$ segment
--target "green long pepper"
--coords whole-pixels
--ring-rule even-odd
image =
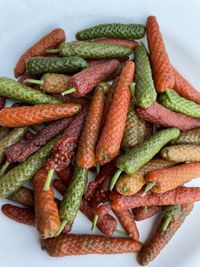
[[[99,38],[106,37],[118,38],[131,39],[139,39],[144,37],[145,35],[145,26],[140,24],[127,24],[114,23],[110,24],[102,24],[94,26],[78,32],[75,37],[79,40],[86,40]]]
[[[31,156],[25,161],[12,169],[7,173],[1,177],[0,182],[0,198],[6,198],[10,195],[16,191],[27,181],[32,178],[36,171],[41,168],[44,164],[46,160],[50,155],[51,150],[55,144],[58,140],[58,136],[49,142],[38,151]]]
[[[21,84],[14,80],[6,77],[1,77],[0,80],[0,96],[4,96],[13,99],[23,102],[31,104],[58,104],[63,102],[38,90],[35,90],[22,84]]]
[[[82,42],[73,41],[75,42],[65,43],[64,43],[59,46],[59,49],[55,49],[47,50],[48,53],[59,53],[60,56],[64,57],[75,56],[79,56],[85,59],[95,59],[116,58],[126,58],[133,53],[131,48],[126,47],[118,45],[115,45],[107,43]]]

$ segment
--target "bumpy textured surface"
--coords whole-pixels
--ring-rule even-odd
[[[58,210],[57,205],[54,199],[54,194],[52,186],[48,191],[44,191],[43,189],[48,173],[48,172],[44,167],[37,171],[32,180],[33,180],[34,188],[34,196],[35,202],[34,200],[35,208],[35,216],[36,226],[38,230],[40,237],[43,239],[49,238],[55,236],[60,226],[60,222]]]
[[[198,201],[200,201],[200,188],[198,187],[177,187],[177,188],[162,194],[158,194],[154,192],[148,192],[144,197],[143,194],[143,190],[138,193],[131,196],[123,196],[116,192],[112,191],[110,194],[110,198],[112,202],[112,209],[121,211],[122,210],[126,210],[130,208],[134,208],[148,206],[164,206],[168,205],[183,204]]]
[[[151,64],[153,72],[153,76],[155,84],[156,89],[158,92],[162,92],[167,88],[173,88],[175,81],[174,73],[167,54],[162,36],[159,27],[156,17],[152,16],[149,16],[147,20],[146,28],[147,32],[148,48],[149,46]]]
[[[60,45],[60,55],[64,57],[74,56],[78,56],[83,58],[86,59],[97,59],[116,58],[125,58],[132,54],[132,49],[127,47],[116,45],[115,45],[108,43],[103,43],[83,42],[73,42],[69,43],[65,43]]]
[[[63,102],[51,96],[45,94],[40,91],[36,90],[21,84],[14,80],[6,77],[1,77],[0,80],[0,95],[26,103],[33,104],[54,104],[61,103]]]
[[[174,68],[173,69],[175,77],[175,83],[173,88],[178,94],[187,99],[196,102],[198,104],[200,104],[200,92],[193,87],[178,71]]]
[[[60,216],[61,220],[66,220],[66,224],[71,224],[73,223],[78,211],[80,207],[82,197],[87,183],[88,177],[88,171],[85,169],[76,166],[74,170],[73,176],[71,181],[67,189],[63,199],[61,203],[60,210]]]
[[[182,210],[179,212],[179,216],[177,213],[177,217],[173,219],[172,220],[167,229],[164,233],[162,230],[163,221],[162,219],[152,236],[149,240],[148,243],[143,246],[142,250],[139,254],[138,256],[138,260],[141,265],[146,265],[156,258],[161,251],[168,243],[182,224],[186,218],[190,213],[192,210],[194,205],[193,203],[189,203],[182,206]]]
[[[104,37],[108,37],[129,39],[139,39],[144,37],[145,33],[145,27],[144,25],[136,24],[125,24],[114,23],[110,24],[102,24],[86,29],[81,31],[76,34],[77,39],[81,40],[94,39]]]
[[[6,99],[5,97],[1,96],[0,97],[0,110],[5,107]]]
[[[23,204],[29,206],[34,206],[34,195],[32,190],[28,188],[22,187],[21,188],[8,197],[8,199],[18,203]]]
[[[135,74],[136,88],[135,92],[137,101],[137,105],[140,107],[147,108],[154,102],[156,101],[157,94],[156,93],[152,76],[151,68],[148,56],[148,53],[144,45],[141,45],[136,48],[134,52],[135,60]]]
[[[78,152],[76,156],[76,161],[77,165],[83,168],[89,169],[90,168],[96,164],[95,150],[99,135],[103,113],[105,98],[106,98],[104,89],[107,89],[107,85],[101,84],[96,88],[96,89],[91,100],[89,109],[86,120],[84,126],[80,141],[79,143]]]
[[[5,137],[0,140],[0,164],[3,160],[6,149],[13,145],[14,144],[20,141],[24,135],[27,130],[27,128],[25,127],[23,128],[17,128],[8,133]]]
[[[41,168],[44,163],[45,163],[46,159],[50,154],[51,150],[55,144],[58,138],[54,138],[53,140],[48,143],[37,152],[35,153],[24,162],[18,165],[12,169],[7,173],[1,177],[0,182],[0,198],[5,198],[7,197],[16,191],[28,180],[32,178],[32,177],[39,168]]]
[[[8,134],[10,129],[5,127],[1,127],[0,125],[0,140],[6,136]]]
[[[134,72],[134,64],[132,61],[128,61],[121,73],[118,83],[116,87],[110,107],[106,119],[105,124],[102,130],[101,135],[98,142],[96,150],[96,159],[98,163],[103,164],[110,161],[118,155],[123,136],[125,125],[131,97],[131,94],[129,86],[133,80]]]
[[[101,82],[104,81],[111,76],[112,73],[115,72],[119,65],[119,61],[115,59],[94,65],[91,66],[72,76],[69,81],[68,86],[68,88],[76,88],[76,92],[72,95],[76,97],[81,97],[85,95]]]
[[[6,152],[7,160],[10,162],[21,162],[25,160],[33,153],[39,150],[41,146],[45,145],[45,144],[58,134],[62,133],[65,128],[71,123],[72,119],[70,118],[65,118],[51,123],[43,128],[37,132],[37,134],[32,136],[30,140],[26,140],[26,142],[24,143],[16,144],[7,149]]]
[[[167,89],[163,95],[162,94],[160,99],[162,104],[166,107],[174,111],[179,112],[191,117],[196,118],[200,118],[200,105],[195,103],[195,102],[188,100],[182,97],[172,89]]]
[[[69,82],[70,76],[64,75],[64,74],[46,73],[48,74],[44,74],[41,79],[42,79],[44,83],[43,83],[41,87],[45,92],[52,93],[61,93],[66,90],[68,82]]]
[[[158,206],[151,206],[147,207],[140,207],[133,209],[134,219],[137,221],[139,221],[147,219],[155,215],[156,214],[160,211],[160,207]]]
[[[155,182],[156,182],[156,184],[151,190],[156,193],[164,193],[192,180],[192,179],[197,178],[200,176],[200,163],[198,162],[196,163],[183,164],[167,168],[165,168],[149,172],[147,174],[145,178],[146,183]]]
[[[169,129],[163,130],[158,132],[140,145],[136,147],[131,149],[124,155],[120,157],[117,161],[117,167],[121,170],[125,171],[128,174],[132,174],[139,170],[142,166],[152,159],[160,150],[160,149],[170,141],[178,137],[180,133],[180,131],[176,128],[171,128],[173,129]]]
[[[31,57],[38,56],[42,56],[46,54],[46,49],[50,49],[55,48],[61,43],[65,41],[65,34],[63,29],[58,28],[56,29],[55,29],[46,35],[37,42],[24,53],[19,59],[15,67],[14,71],[15,77],[17,77],[21,75],[25,72],[25,65],[27,60]]]
[[[4,109],[0,111],[0,126],[15,127],[31,125],[39,124],[44,122],[49,121],[57,120],[61,118],[73,116],[74,115],[80,111],[81,107],[79,104],[72,103],[70,104],[51,104],[30,106],[18,107],[12,107],[4,108]]]
[[[2,206],[1,209],[4,215],[5,215],[11,219],[19,223],[25,224],[33,226],[35,226],[35,218],[34,209],[32,208],[24,208],[8,204],[6,204]]]
[[[71,179],[73,172],[73,166],[71,163],[70,165],[66,167],[61,171],[56,171],[57,176],[66,184],[68,184]]]
[[[134,40],[113,38],[102,38],[98,39],[92,41],[94,42],[101,43],[111,43],[111,44],[123,46],[128,47],[132,49],[134,49],[139,45],[137,41]]]
[[[133,106],[131,102],[129,109],[126,120],[126,125],[124,130],[122,142],[122,146],[125,148],[128,148],[133,147],[139,144],[144,141],[146,132],[146,122],[137,116],[137,114],[136,114]]]
[[[198,145],[193,145],[188,144],[184,145],[177,145],[166,147],[161,150],[161,155],[164,159],[171,160],[177,162],[185,162],[187,161],[192,162],[196,162],[200,161],[200,146]]]
[[[133,239],[124,238],[110,237],[90,235],[65,235],[63,234],[58,237],[42,241],[42,247],[47,250],[48,254],[55,257],[64,256],[78,255],[95,254],[111,254],[132,253],[137,253],[141,250],[142,246],[140,242],[132,240]]]
[[[145,180],[144,175],[151,171],[158,169],[161,169],[165,167],[169,167],[174,165],[176,164],[175,162],[161,159],[152,159],[147,163],[140,169],[135,173],[131,175],[124,175],[120,176],[116,184],[116,189],[120,194],[125,195],[131,195],[136,193],[142,188],[145,183]]]
[[[136,223],[134,219],[131,211],[129,210],[126,210],[122,211],[114,211],[114,212],[118,219],[121,224],[128,234],[130,236],[135,240],[138,240],[139,238],[139,231],[138,231]]]
[[[29,59],[26,63],[26,71],[31,75],[42,75],[46,73],[74,73],[79,71],[82,69],[87,67],[87,62],[82,58],[74,56],[74,57],[59,58],[57,57],[58,58],[51,57],[53,58],[47,57],[37,57]]]
[[[200,143],[200,129],[192,129],[194,130],[189,130],[182,132],[181,132],[180,136],[176,139],[170,142],[170,144],[176,145],[181,144],[190,144],[199,145]]]
[[[136,113],[137,113],[139,117],[143,118],[145,120],[156,123],[156,124],[161,125],[167,127],[175,127],[183,131],[198,128],[200,127],[200,119],[197,119],[189,117],[183,114],[174,112],[155,102],[150,107],[146,109],[140,108],[136,108]]]

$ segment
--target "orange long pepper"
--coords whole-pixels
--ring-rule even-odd
[[[9,107],[5,108],[0,111],[0,125],[6,127],[16,127],[30,125],[40,124],[44,122],[49,121],[57,120],[61,118],[72,116],[80,111],[81,107],[79,104],[71,103],[67,103],[69,104],[45,104],[32,106],[14,107]]]

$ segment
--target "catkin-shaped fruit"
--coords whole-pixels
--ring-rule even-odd
[[[175,83],[175,79],[173,69],[170,63],[169,58],[167,54],[162,36],[159,27],[156,17],[152,16],[149,16],[146,23],[147,37],[151,63],[156,90],[159,92],[163,92],[167,88],[173,88],[173,87]]]
[[[97,145],[96,152],[96,158],[98,163],[103,164],[110,161],[118,155],[123,136],[126,120],[127,115],[131,97],[130,87],[129,89],[130,84],[133,80],[134,72],[134,63],[129,60],[123,69],[119,78],[109,110],[106,119],[105,124],[103,128]]]
[[[48,172],[44,167],[37,171],[33,178],[34,190],[35,216],[36,224],[40,237],[43,239],[49,238],[55,236],[60,226],[59,212],[58,211],[57,205],[54,199],[54,194],[52,186],[48,191],[44,191],[43,189],[46,179]]]
[[[130,48],[118,45],[114,45],[109,43],[104,43],[84,42],[79,42],[75,41],[73,42],[60,44],[59,49],[51,50],[48,51],[50,52],[59,52],[59,56],[65,57],[78,56],[85,59],[96,59],[117,58],[126,58],[133,53],[132,49]]]
[[[181,144],[188,144],[199,145],[200,143],[200,130],[198,127],[197,129],[189,130],[181,132],[180,136],[176,139],[170,142],[170,144],[176,145]]]
[[[76,36],[78,40],[83,40],[94,39],[104,37],[120,38],[129,39],[139,39],[144,37],[145,33],[145,26],[140,24],[127,24],[113,23],[111,24],[102,24],[94,26],[78,32]]]
[[[35,153],[24,162],[18,165],[1,177],[0,182],[0,198],[6,198],[16,191],[28,180],[32,178],[32,177],[38,169],[42,167],[46,160],[49,157],[51,150],[57,141],[58,138],[55,138],[52,140],[44,146],[37,152]]]
[[[36,90],[33,89],[22,84],[21,84],[14,80],[6,77],[1,77],[0,80],[0,95],[26,103],[33,104],[56,104],[61,103],[63,102],[51,96],[45,94],[40,91]]]
[[[151,206],[147,207],[140,207],[133,209],[134,219],[137,221],[141,221],[149,218],[153,216],[159,212],[160,211],[160,207],[158,206]]]
[[[18,203],[23,204],[29,206],[34,206],[34,195],[32,190],[28,188],[24,187],[21,187],[21,188],[8,197],[8,199]]]
[[[162,158],[176,162],[187,162],[185,161],[192,162],[196,162],[200,161],[200,145],[193,145],[187,144],[185,145],[179,145],[169,146],[162,149],[160,153],[162,157]]]
[[[173,88],[178,94],[187,99],[196,102],[198,104],[200,104],[200,92],[193,87],[178,71],[174,68],[173,69],[175,77],[175,83]]]
[[[25,127],[23,128],[17,128],[11,131],[5,136],[0,140],[0,164],[3,160],[5,151],[6,151],[6,149],[10,147],[14,144],[20,141],[24,135],[27,130],[27,128]]]
[[[180,96],[177,92],[172,89],[167,89],[161,97],[160,99],[162,104],[166,107],[176,112],[182,113],[188,116],[195,118],[200,118],[200,105],[195,103],[195,102],[188,100]]]
[[[70,57],[66,57],[62,58],[56,57],[36,57],[29,59],[26,63],[26,71],[31,75],[35,76],[42,75],[46,73],[53,73],[68,74],[75,73],[88,66],[87,62],[82,58],[77,56],[72,56]]]
[[[0,111],[0,126],[15,127],[31,125],[39,124],[47,121],[51,121],[66,117],[69,117],[74,115],[80,111],[81,107],[79,104],[72,103],[70,104],[53,104],[39,105],[31,106],[15,107],[11,107],[5,108]]]
[[[58,257],[75,255],[98,254],[112,254],[133,253],[137,253],[142,249],[142,244],[138,241],[128,238],[107,237],[103,236],[91,235],[69,235],[63,234],[58,237],[44,240],[42,242],[42,247],[47,250],[47,253],[51,256]]]
[[[136,110],[137,115],[141,118],[147,121],[153,122],[159,125],[161,125],[167,127],[173,127],[177,128],[182,131],[198,128],[200,127],[200,119],[198,119],[192,118],[180,113],[177,113],[169,109],[168,109],[161,105],[156,102],[154,102],[149,108],[145,109],[137,107]]]
[[[127,175],[125,174],[119,177],[119,178],[116,184],[116,189],[120,194],[125,195],[132,195],[136,193],[142,188],[145,183],[145,177],[144,177],[149,171],[153,171],[154,170],[172,166],[176,164],[175,162],[161,159],[152,159],[147,163],[140,169],[135,173],[131,175]]]
[[[101,39],[97,39],[93,40],[93,42],[100,43],[111,43],[111,44],[123,46],[128,47],[134,50],[139,44],[138,42],[132,39],[127,39],[111,38],[99,38]]]
[[[156,93],[153,80],[152,77],[151,68],[148,56],[148,53],[144,45],[144,43],[136,48],[134,52],[135,60],[135,76],[136,88],[135,92],[136,96],[137,104],[139,107],[148,108],[152,103],[156,101],[157,94]]]
[[[41,56],[42,56],[46,54],[46,49],[50,49],[55,48],[61,43],[65,41],[65,33],[63,29],[57,28],[56,28],[43,37],[37,42],[27,50],[23,53],[23,54],[19,59],[15,67],[14,71],[15,77],[17,77],[21,75],[25,72],[25,66],[26,62],[30,57]]]
[[[143,265],[143,266],[148,264],[156,258],[161,251],[168,243],[182,224],[186,218],[190,213],[195,205],[192,203],[187,203],[189,204],[182,205],[182,206],[181,210],[177,211],[177,213],[172,220],[168,227],[166,231],[163,232],[162,227],[163,229],[164,218],[162,219],[156,229],[152,236],[148,241],[148,243],[144,245],[141,251],[138,256],[138,260],[139,264]]]
[[[76,157],[76,162],[78,166],[88,169],[95,165],[96,163],[95,151],[101,125],[101,121],[103,114],[104,105],[105,99],[106,98],[105,94],[108,88],[106,84],[101,83],[95,90],[94,95],[93,95],[87,115],[83,130],[79,144],[78,151]]]

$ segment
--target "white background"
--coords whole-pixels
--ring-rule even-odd
[[[0,75],[13,76],[13,68],[20,54],[40,37],[52,29],[59,26],[65,29],[68,40],[72,39],[75,32],[83,28],[97,23],[112,22],[128,22],[145,23],[147,15],[157,15],[165,40],[166,46],[172,62],[194,85],[200,88],[200,77],[199,73],[200,63],[200,1],[196,0],[185,1],[183,0],[115,0],[103,0],[99,1],[91,0],[67,0],[63,1],[47,0],[39,0],[35,1],[31,0],[0,0]],[[45,252],[41,250],[37,233],[34,228],[15,223],[1,215],[0,220],[0,267],[60,267],[65,266],[82,267],[90,266],[121,267],[138,266],[135,255],[127,254],[123,255],[99,256],[97,255],[89,256],[58,258],[51,258]],[[199,205],[196,205],[192,213],[170,243],[161,254],[150,266],[155,267],[160,266],[193,267],[200,266],[200,233],[199,228],[200,222]],[[76,233],[90,233],[90,224],[80,213],[72,229]],[[139,224],[142,242],[146,239],[151,230],[154,219]],[[200,185],[197,179],[193,184]],[[9,202],[1,200],[0,204]]]

